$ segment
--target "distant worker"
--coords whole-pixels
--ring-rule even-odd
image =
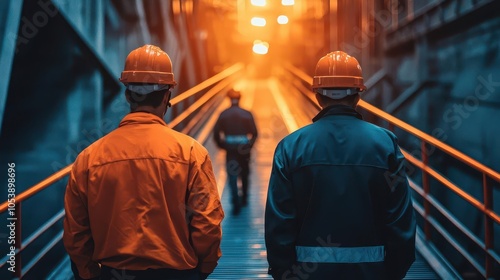
[[[224,214],[221,205],[210,159],[206,149],[195,140],[168,127],[163,119],[168,107],[172,88],[175,84],[170,57],[157,46],[146,45],[132,51],[128,56],[120,80],[126,87],[125,95],[132,111],[123,118],[118,128],[91,145],[79,154],[72,168],[65,196],[64,244],[72,262],[72,268],[76,279],[205,279],[215,268],[220,257],[221,223]]]
[[[398,146],[396,137],[392,132],[364,121],[355,108],[360,99],[359,93],[365,90],[361,68],[357,60],[343,52],[337,51],[328,54],[320,59],[316,67],[312,88],[322,109],[311,124],[296,131],[283,139],[277,146],[274,157],[265,212],[265,235],[270,274],[276,279],[402,279],[415,259],[415,232],[416,226],[410,191],[403,164],[404,158]]]
[[[250,112],[239,107],[239,102],[241,95],[239,91],[232,89],[227,94],[231,102],[231,107],[221,113],[214,127],[214,140],[218,146],[226,151],[226,168],[231,195],[232,207],[232,213],[236,215],[240,213],[240,206],[247,206],[249,187],[249,178],[250,170],[249,165],[252,148],[258,135],[253,116]],[[241,179],[242,196],[240,201],[238,186],[238,178]]]

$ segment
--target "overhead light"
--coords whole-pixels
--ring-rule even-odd
[[[290,6],[294,5],[294,0],[282,0],[281,2],[283,6]]]
[[[266,0],[251,0],[251,4],[255,6],[265,6],[266,4]]]
[[[254,42],[253,49],[252,49],[254,53],[262,55],[264,55],[268,53],[269,45],[267,42],[264,42],[259,40],[255,40]]]
[[[284,15],[279,15],[281,16],[278,16],[277,20],[278,24],[287,24],[288,22],[288,17]]]
[[[257,17],[253,17],[251,20],[251,24],[255,26],[264,26],[266,25],[266,21],[265,18]]]

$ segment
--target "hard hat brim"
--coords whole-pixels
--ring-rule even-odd
[[[361,92],[366,90],[366,86],[364,85],[362,77],[348,76],[314,76],[312,86],[313,90],[320,88],[359,88]]]
[[[121,76],[120,81],[125,84],[132,83],[147,83],[154,84],[171,85],[172,87],[176,85],[176,83],[174,79],[174,75],[171,73],[151,71],[123,71]]]

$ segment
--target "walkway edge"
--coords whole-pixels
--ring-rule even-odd
[[[416,248],[425,260],[438,276],[442,279],[463,279],[460,275],[442,255],[432,244],[431,242],[426,242],[422,230],[417,226],[416,243]]]

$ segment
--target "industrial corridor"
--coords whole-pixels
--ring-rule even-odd
[[[0,171],[0,279],[73,279],[78,265],[87,279],[106,270],[109,279],[142,280],[125,272],[188,272],[198,279],[273,279],[268,270],[272,262],[284,266],[274,270],[279,279],[311,280],[321,265],[346,268],[347,274],[371,276],[372,269],[402,275],[394,263],[408,263],[416,256],[404,279],[500,279],[500,93],[500,1],[494,0],[156,0],[0,0],[0,161],[4,169]],[[120,169],[102,169],[103,186],[136,191],[146,186],[156,198],[159,184],[136,183],[139,178],[169,178],[178,196],[163,193],[165,199],[122,198],[117,191],[100,200],[103,211],[90,220],[93,202],[84,186],[96,181],[95,177],[85,181],[90,171],[71,173],[78,155],[125,124],[119,122],[137,112],[145,119],[162,126],[162,131],[180,141],[162,143],[163,137],[135,137],[131,132],[102,152],[102,159],[117,163],[137,149],[119,150],[134,145],[132,139],[157,143],[150,155],[132,158],[143,164],[120,165]],[[311,124],[318,113],[355,117],[357,129],[332,121],[322,146],[313,141],[299,149],[289,143],[285,160],[299,162],[305,154],[332,161],[316,162],[317,170],[293,167],[286,171],[300,178],[294,185],[282,173],[282,186],[295,186],[291,192],[274,196],[272,221],[282,226],[292,219],[314,221],[303,233],[301,224],[292,230],[275,227],[274,250],[281,251],[281,256],[267,259],[272,246],[266,246],[266,203],[276,148],[282,139]],[[242,200],[234,199],[234,175],[226,170],[226,151],[250,147],[248,201],[242,189]],[[224,143],[214,137],[221,113],[239,102],[239,115],[259,131],[255,143],[251,132],[224,133]],[[211,194],[198,205],[187,198],[192,194],[191,167],[201,163],[206,176],[197,187]],[[346,190],[348,201],[317,193],[313,211],[301,204],[311,198],[315,184],[322,184],[324,190]],[[195,232],[189,204],[213,207]],[[339,145],[344,156],[322,157],[327,141],[356,142],[358,146]],[[190,150],[188,159],[151,156],[163,148]],[[81,241],[82,232],[89,236],[92,221],[97,237],[113,235],[94,253],[94,240]],[[355,161],[340,161],[363,153],[362,160],[383,158],[388,147],[387,166]],[[344,241],[316,244],[322,230],[325,237],[338,230]],[[131,224],[123,223],[121,212],[134,213],[147,209],[156,214],[124,218]],[[403,183],[406,191],[396,202],[387,198],[398,193],[391,187]],[[177,197],[184,211],[172,210],[166,201]],[[389,242],[393,250],[407,257],[388,258]],[[370,198],[384,196],[383,211]],[[69,259],[80,251],[88,259]],[[299,150],[308,152],[294,158],[287,156]],[[231,128],[242,132],[246,125],[233,124]],[[408,227],[393,225],[406,217]],[[157,166],[158,161],[171,167],[167,172]],[[374,134],[359,134],[361,128],[369,128]],[[377,192],[386,182],[391,191]],[[290,238],[302,237],[299,243],[287,242]],[[369,191],[369,195],[355,195],[357,190]],[[216,265],[219,241],[222,254]],[[137,244],[148,244],[147,249],[136,249]],[[111,264],[121,264],[121,275]],[[208,167],[207,157],[211,160],[214,177]],[[330,173],[342,174],[330,182]],[[353,137],[346,141],[340,130]],[[94,259],[93,253],[110,256]],[[128,203],[115,203],[118,196]],[[385,271],[391,260],[393,270]],[[388,210],[393,202],[397,211]]]

